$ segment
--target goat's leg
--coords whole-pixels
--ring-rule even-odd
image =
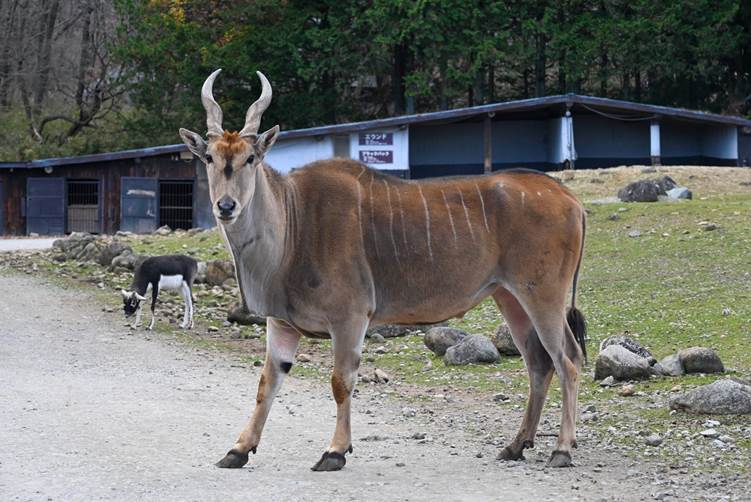
[[[251,418],[232,448],[216,465],[223,468],[239,468],[247,464],[249,452],[255,453],[261,438],[262,431],[272,405],[273,400],[281,385],[285,375],[289,372],[301,336],[299,332],[285,323],[272,318],[268,318],[267,341],[267,349],[264,367],[259,382],[255,408]]]
[[[192,325],[192,316],[190,300],[190,290],[187,285],[187,284],[184,280],[181,286],[181,294],[183,298],[184,304],[184,313],[183,320],[180,326],[183,329],[185,329]]]
[[[497,458],[501,460],[517,460],[524,459],[523,452],[524,448],[533,448],[537,429],[553,372],[553,365],[549,356],[540,342],[534,327],[526,313],[514,296],[505,289],[499,289],[493,296],[509,327],[515,344],[524,358],[528,373],[529,381],[529,390],[528,401],[523,420],[519,430],[513,441],[500,452]]]
[[[140,303],[139,304],[136,310],[136,316],[134,322],[131,327],[134,329],[138,328],[140,325],[142,314],[142,307]]]
[[[152,330],[154,326],[155,322],[155,308],[159,292],[159,288],[158,284],[152,284],[152,292],[151,315],[151,321],[149,325],[148,330]]]
[[[187,299],[190,313],[188,329],[193,329],[194,325],[194,304],[192,292],[192,288],[190,284],[187,284]]]
[[[367,318],[351,320],[341,326],[331,328],[332,346],[334,354],[334,367],[331,377],[332,390],[337,407],[337,415],[335,432],[329,448],[311,469],[315,471],[332,471],[339,470],[346,464],[345,453],[352,452],[351,427],[351,402],[359,366],[365,333],[369,322]]]

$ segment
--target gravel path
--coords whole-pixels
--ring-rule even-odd
[[[252,408],[259,369],[239,364],[232,356],[192,347],[165,335],[140,332],[129,334],[118,314],[105,313],[86,291],[59,288],[34,276],[0,275],[0,442],[4,454],[0,459],[0,492],[2,500],[319,500],[329,501],[348,500],[639,500],[665,497],[665,487],[683,486],[674,497],[709,498],[719,494],[688,477],[665,472],[654,466],[581,445],[575,456],[576,468],[556,470],[543,467],[555,438],[540,437],[537,450],[528,451],[527,462],[495,462],[499,430],[507,440],[517,428],[522,412],[482,401],[429,403],[400,400],[385,394],[389,386],[361,386],[353,407],[354,450],[343,472],[315,473],[309,470],[327,445],[334,426],[334,404],[326,385],[289,377],[274,406],[259,451],[244,470],[222,470],[212,466],[231,445]],[[415,432],[427,435],[424,439],[414,439]]]
[[[27,250],[38,250],[51,248],[54,241],[60,238],[56,237],[54,238],[0,238],[0,252]]]

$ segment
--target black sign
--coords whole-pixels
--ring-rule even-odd
[[[377,132],[368,132],[366,133],[359,133],[359,145],[370,146],[393,145],[393,133]]]
[[[372,151],[374,150],[366,151],[364,150],[359,152],[359,160],[367,164],[393,164],[393,151],[389,150],[380,150]]]

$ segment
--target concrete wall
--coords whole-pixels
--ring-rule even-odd
[[[738,159],[738,143],[737,126],[713,125],[703,127],[702,144],[702,155],[706,157],[721,159]]]
[[[549,138],[548,121],[542,120],[516,120],[512,121],[498,121],[492,122],[492,164],[537,163],[547,163],[549,158],[548,149]],[[480,151],[482,155],[482,145]]]
[[[266,156],[265,161],[276,170],[282,173],[286,173],[290,171],[294,168],[298,168],[316,160],[329,159],[334,157],[334,143],[332,135],[321,138],[302,138],[277,141]]]

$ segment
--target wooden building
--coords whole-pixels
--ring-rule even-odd
[[[282,174],[313,161],[335,157],[354,158],[399,177],[414,178],[485,173],[518,166],[547,170],[565,168],[590,168],[640,164],[674,164],[746,166],[751,165],[751,119],[572,94],[568,94],[437,112],[282,132],[265,160]],[[214,226],[204,165],[192,157],[183,144],[85,156],[17,162],[0,162],[0,234],[58,234],[80,231],[111,233],[120,230],[147,232],[166,224],[173,228],[207,227]]]

